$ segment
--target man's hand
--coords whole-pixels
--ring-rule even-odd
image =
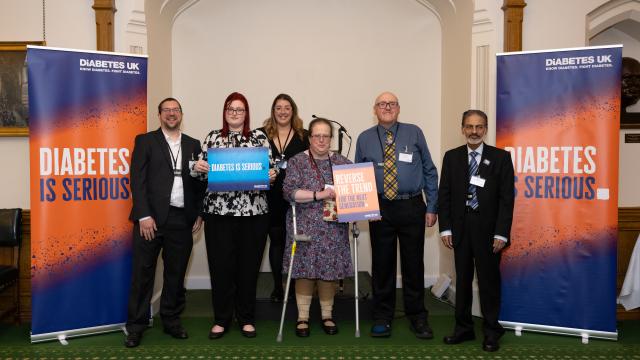
[[[506,245],[506,242],[502,240],[495,238],[494,237],[493,244],[493,253],[497,253],[501,251]]]
[[[445,235],[440,237],[443,243],[447,248],[451,249],[453,248],[452,239],[452,235]]]
[[[192,229],[192,233],[196,233],[197,232],[202,228],[203,220],[201,216],[199,216],[197,217]]]
[[[431,227],[434,226],[437,220],[437,215],[434,213],[426,213],[426,223],[427,227]]]
[[[156,223],[152,217],[149,217],[149,218],[142,220],[139,221],[140,233],[140,235],[148,241],[154,240],[155,236],[155,231],[157,231]]]

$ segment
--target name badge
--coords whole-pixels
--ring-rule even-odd
[[[486,179],[481,178],[481,177],[476,175],[471,177],[470,182],[471,184],[480,187],[484,187],[484,186]]]
[[[401,152],[399,155],[399,161],[409,163],[413,162],[412,161],[412,159],[413,153],[407,153]]]
[[[275,163],[275,167],[279,169],[286,169],[287,167],[287,160],[284,159],[284,157],[279,157],[281,158],[276,158]]]
[[[330,184],[325,184],[324,187],[325,191],[327,189],[334,189],[334,185]]]

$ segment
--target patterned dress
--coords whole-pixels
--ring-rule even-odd
[[[297,229],[299,233],[308,235],[312,241],[306,242],[298,242],[292,272],[292,278],[318,279],[331,281],[353,276],[353,270],[350,249],[347,223],[329,222],[323,220],[323,200],[304,203],[296,203]],[[289,161],[283,187],[284,198],[293,204],[294,193],[298,190],[323,191],[325,183],[333,184],[331,166],[351,163],[348,159],[338,154],[331,153],[330,158],[322,160],[316,159],[317,169],[311,160],[307,150],[293,157]],[[283,273],[287,273],[289,268],[290,256],[293,239],[292,215],[290,210],[287,214],[287,241],[283,264]]]

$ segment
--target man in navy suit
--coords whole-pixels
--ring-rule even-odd
[[[179,316],[185,306],[184,279],[193,245],[192,233],[200,229],[203,221],[199,215],[206,185],[190,176],[190,163],[201,153],[200,141],[181,133],[182,111],[180,103],[175,98],[166,98],[158,106],[159,129],[136,136],[131,163],[131,187],[133,206],[130,217],[134,224],[132,251],[132,278],[128,309],[126,347],[135,347],[139,345],[144,331],[149,325],[151,299],[154,283],[157,259],[161,249],[164,263],[163,285],[161,297],[160,314],[165,332],[175,338],[184,339],[188,337],[186,330],[182,327]]]
[[[509,243],[514,204],[514,170],[509,152],[488,145],[483,142],[488,126],[487,115],[479,110],[467,110],[462,117],[462,132],[468,144],[447,151],[444,156],[438,198],[441,239],[446,248],[454,249],[456,276],[455,316],[456,322],[453,335],[443,337],[446,344],[455,344],[475,339],[474,327],[471,310],[472,304],[472,283],[474,275],[474,263],[477,274],[484,333],[483,350],[491,352],[499,350],[499,338],[505,333],[498,321],[501,296],[501,281],[499,264],[501,252]]]

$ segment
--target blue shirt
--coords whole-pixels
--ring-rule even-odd
[[[389,129],[394,135],[396,150],[395,158],[398,172],[399,195],[412,195],[425,193],[427,202],[427,213],[437,213],[438,189],[438,175],[430,155],[424,135],[421,129],[415,125],[404,123],[396,123]],[[383,176],[384,150],[386,139],[385,128],[379,124],[362,132],[357,139],[355,158],[355,163],[373,162],[374,166],[377,188],[379,196],[383,197]],[[411,156],[410,162],[407,160]]]

